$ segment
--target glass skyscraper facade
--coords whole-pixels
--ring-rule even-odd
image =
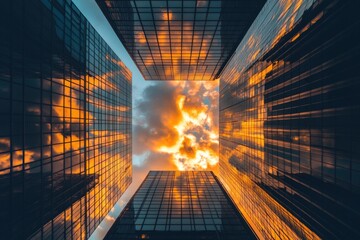
[[[282,1],[268,0],[224,70],[220,79],[220,179],[242,213],[260,239],[359,239],[360,199],[360,128],[359,124],[360,110],[359,98],[360,84],[358,75],[360,52],[360,20],[358,16],[359,2],[346,0],[296,1]]]
[[[106,239],[295,239],[360,239],[360,103],[359,99],[360,40],[360,1],[350,0],[95,0],[146,80],[169,80],[206,81],[220,79],[219,102],[219,156],[220,168],[218,178],[211,171],[151,171],[106,235]],[[132,90],[132,73],[123,63],[70,0],[1,0],[0,8],[0,239],[88,239],[132,182]]]
[[[244,220],[241,216],[213,173],[209,171],[150,171],[145,179],[137,191],[122,212],[104,239],[176,239],[180,240],[187,239],[232,239],[236,240],[247,239],[256,239]]]
[[[131,182],[131,73],[74,5],[70,0],[15,0],[0,2],[0,109],[1,113],[0,124],[0,239],[87,239],[121,196]]]
[[[266,0],[248,0],[244,1],[234,0],[213,0],[209,1],[187,0],[170,1],[166,0],[157,1],[141,0],[96,0],[103,12],[146,80],[213,80],[219,77],[221,71],[264,4]]]

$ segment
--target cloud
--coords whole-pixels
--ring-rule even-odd
[[[180,89],[175,88],[170,85],[161,83],[150,86],[143,91],[143,101],[138,104],[137,111],[140,115],[136,124],[134,136],[137,142],[134,146],[134,154],[140,154],[148,150],[157,151],[158,146],[172,146],[178,137],[178,132],[172,127],[178,125],[181,119],[181,112],[176,103],[177,101],[176,97],[180,94]]]
[[[157,82],[146,88],[143,92],[142,96],[136,103],[137,106],[134,112],[134,154],[139,156],[149,151],[153,154],[163,154],[164,162],[169,162],[176,166],[176,170],[201,170],[210,169],[216,166],[218,161],[218,82],[179,82],[173,81],[171,82]],[[145,162],[152,162],[149,156]],[[166,170],[163,167],[159,170]],[[154,169],[151,164],[150,169]]]

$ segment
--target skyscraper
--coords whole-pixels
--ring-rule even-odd
[[[136,64],[146,80],[213,80],[218,78],[221,71],[264,4],[265,0],[250,0],[242,1],[236,0],[218,1],[203,1],[189,0],[169,1],[165,0],[157,1],[146,1],[136,0],[132,1],[102,0],[95,0],[100,7]]]
[[[255,239],[254,235],[229,198],[219,182],[213,173],[209,171],[150,171],[146,178],[125,208],[108,233],[105,239],[185,239]]]
[[[87,239],[101,221],[115,204],[131,182],[131,73],[79,11],[70,0],[15,0],[0,2],[1,31],[0,46],[0,102],[1,106],[0,131],[0,235],[2,239]]]
[[[268,1],[251,27],[221,75],[220,90],[220,178],[241,211],[261,239],[359,239],[360,199],[360,154],[358,145],[360,141],[360,128],[359,124],[360,108],[358,98],[360,87],[358,72],[360,65],[360,41],[355,37],[360,35],[359,5],[358,1],[312,1],[305,1]]]

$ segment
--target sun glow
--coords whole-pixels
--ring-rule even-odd
[[[171,145],[165,143],[158,146],[156,150],[162,153],[170,154],[173,162],[179,170],[199,170],[211,168],[216,166],[218,162],[218,131],[214,124],[214,114],[209,114],[211,110],[208,105],[204,104],[203,99],[197,97],[200,87],[198,86],[198,91],[194,90],[190,96],[182,94],[176,95],[176,105],[180,113],[180,119],[177,124],[172,127],[176,132],[178,137],[175,143]],[[207,84],[205,83],[199,83],[196,85]],[[182,84],[175,85],[178,87]]]

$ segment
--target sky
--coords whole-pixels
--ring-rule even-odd
[[[94,0],[72,0],[75,4],[112,49],[132,72],[133,138],[133,172],[132,183],[121,198],[89,239],[102,239],[123,208],[132,196],[146,176],[149,170],[210,170],[217,171],[218,153],[218,81],[204,82],[172,81],[145,81],[141,74]]]

